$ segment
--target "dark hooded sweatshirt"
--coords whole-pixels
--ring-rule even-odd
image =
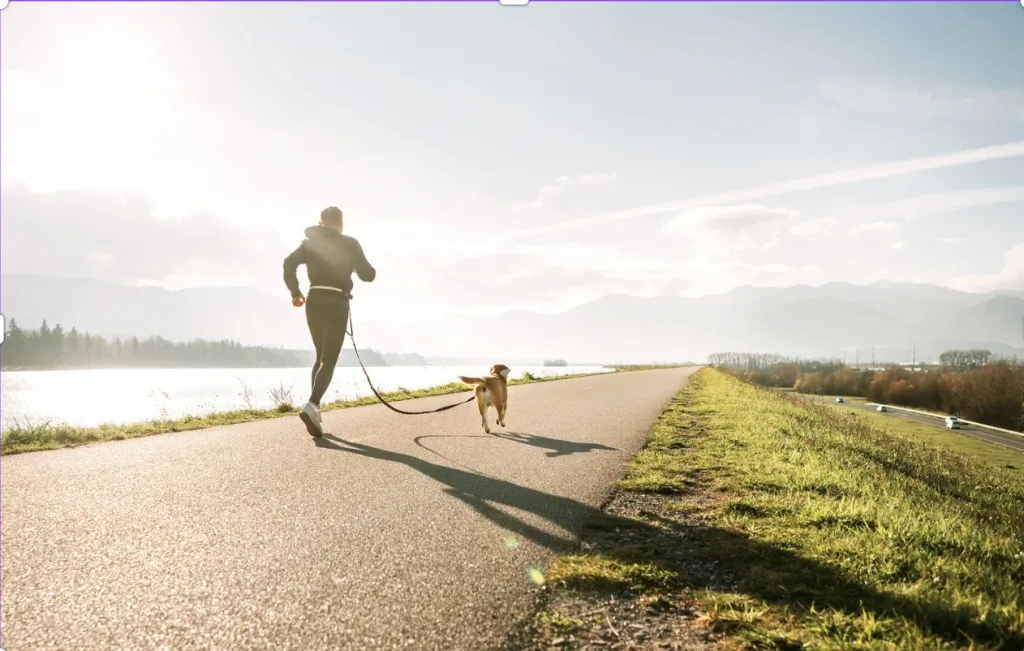
[[[284,261],[284,281],[293,298],[301,295],[297,274],[297,266],[305,264],[311,286],[328,286],[344,290],[346,294],[329,290],[312,290],[307,298],[307,303],[335,303],[347,301],[353,287],[352,276],[353,271],[363,282],[373,282],[377,272],[368,262],[358,241],[333,229],[317,225],[305,229],[306,238]]]

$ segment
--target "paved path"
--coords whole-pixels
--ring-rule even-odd
[[[379,405],[324,414],[329,438],[315,445],[297,417],[3,458],[2,471],[2,646],[7,651],[42,649],[104,650],[191,649],[273,650],[388,649],[482,650],[495,647],[529,610],[528,570],[569,549],[582,521],[597,508],[663,408],[695,369],[673,369],[581,378],[511,388],[507,431],[484,436],[473,404],[432,416],[400,417]],[[451,396],[415,400],[414,408],[438,406],[454,400]]]

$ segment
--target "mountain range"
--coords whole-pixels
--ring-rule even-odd
[[[722,294],[692,298],[610,295],[555,315],[518,311],[496,316],[468,316],[440,319],[435,323],[360,323],[357,332],[360,346],[424,355],[429,361],[462,359],[523,361],[562,358],[575,362],[637,363],[661,361],[702,361],[713,351],[769,352],[804,357],[838,356],[865,361],[874,353],[876,361],[934,360],[944,349],[970,347],[988,348],[998,355],[1024,355],[1024,290],[985,294],[970,293],[928,284],[881,282],[867,285],[840,283],[782,288],[743,286]],[[42,320],[106,336],[159,336],[176,341],[195,339],[234,339],[246,344],[309,348],[304,316],[279,297],[254,288],[196,288],[174,291],[153,287],[127,287],[103,281],[6,274],[0,277],[0,312],[24,327],[38,327]]]

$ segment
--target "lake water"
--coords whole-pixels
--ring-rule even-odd
[[[1,373],[0,413],[4,429],[15,423],[42,424],[48,422],[92,427],[105,422],[129,423],[245,408],[247,389],[253,408],[268,408],[274,405],[269,392],[282,386],[291,393],[293,403],[300,406],[308,397],[311,370],[304,368],[278,369],[131,369],[44,371],[5,371]],[[486,371],[481,366],[441,367],[379,367],[369,369],[370,376],[379,392],[427,388],[457,381],[457,375],[477,376]],[[372,395],[359,367],[341,367],[336,369],[325,400],[351,399]],[[611,370],[592,366],[546,367],[515,368],[510,377],[519,379],[526,371],[538,376],[607,372]]]

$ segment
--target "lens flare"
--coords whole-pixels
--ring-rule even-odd
[[[533,584],[538,585],[542,585],[546,582],[546,578],[542,570],[536,567],[530,567],[527,571],[528,578]]]

